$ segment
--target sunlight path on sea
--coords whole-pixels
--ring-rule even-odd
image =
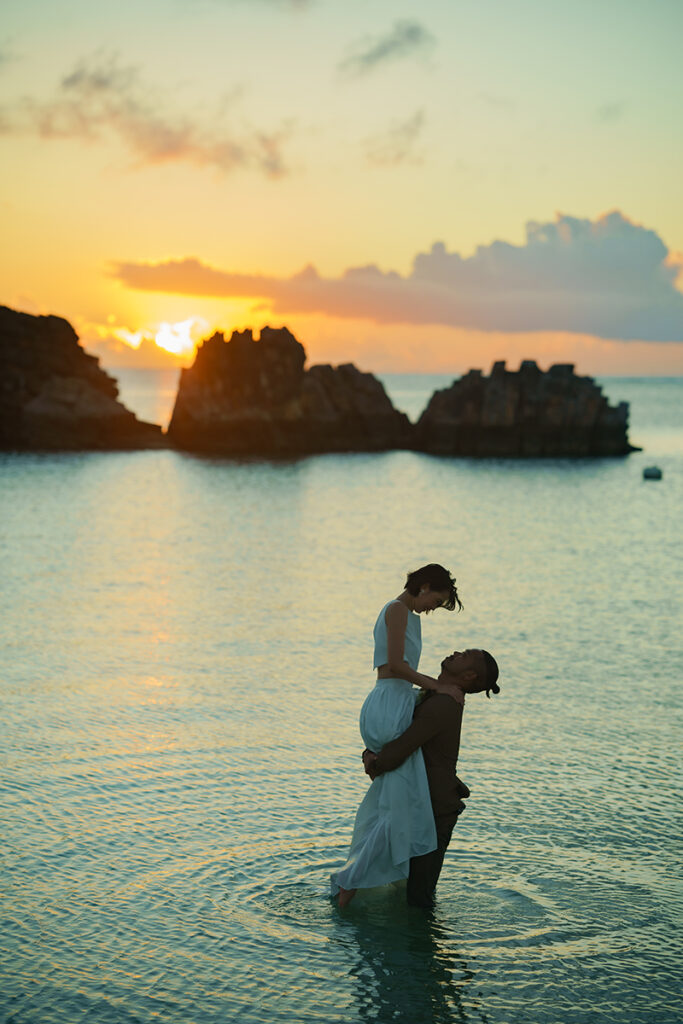
[[[2,716],[3,887],[0,944],[3,1018],[23,1024],[69,1020],[201,1022],[386,1021],[674,1024],[681,901],[675,843],[680,812],[680,608],[677,516],[683,501],[681,454],[662,452],[663,485],[644,484],[640,472],[651,452],[616,461],[519,463],[450,461],[407,453],[312,458],[283,464],[196,459],[169,452],[0,457]],[[446,858],[434,919],[406,908],[401,890],[362,895],[343,916],[327,897],[327,877],[343,858],[357,804],[365,791],[356,716],[372,680],[370,634],[376,610],[402,586],[402,572],[435,557],[455,569],[466,605],[462,616],[437,612],[423,623],[423,668],[435,672],[442,654],[466,644],[489,647],[501,663],[501,696],[467,703],[460,768],[473,793]]]

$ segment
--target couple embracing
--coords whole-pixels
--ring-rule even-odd
[[[360,718],[361,735],[366,745],[363,757],[366,772],[373,781],[358,810],[347,863],[332,876],[332,891],[343,909],[359,890],[407,879],[407,901],[412,904],[429,908],[452,831],[469,791],[456,774],[465,693],[499,692],[497,663],[487,651],[476,649],[454,652],[442,660],[440,675],[435,679],[417,671],[422,647],[420,613],[443,609],[462,609],[453,576],[439,564],[430,564],[408,574],[404,591],[382,608],[374,628],[376,684],[364,702]]]

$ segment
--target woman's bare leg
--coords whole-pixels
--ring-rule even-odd
[[[348,890],[340,887],[338,898],[338,904],[340,908],[346,907],[351,901],[356,894],[357,890],[353,889]]]

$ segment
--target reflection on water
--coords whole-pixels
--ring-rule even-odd
[[[379,894],[374,904],[367,898],[344,923],[344,931],[352,936],[358,955],[357,962],[350,970],[356,1007],[356,1019],[374,1024],[426,1021],[442,1024],[456,1020],[488,1021],[472,986],[476,979],[466,960],[453,946],[453,938],[434,915],[406,906],[403,890]],[[387,943],[387,935],[392,935],[392,943]]]
[[[0,641],[3,651],[0,719],[3,893],[0,897],[0,1004],[4,1019],[23,1024],[62,1022],[269,1022],[445,1021],[546,1024],[673,1024],[679,1020],[677,937],[683,916],[675,838],[680,807],[680,583],[676,561],[683,482],[683,446],[612,461],[519,463],[438,459],[409,453],[320,457],[273,465],[198,459],[167,452],[0,457]],[[492,649],[501,665],[502,693],[467,705],[459,771],[473,793],[450,841],[432,918],[405,906],[400,889],[359,896],[343,915],[328,898],[328,876],[346,854],[354,813],[368,783],[360,765],[359,709],[371,682],[371,627],[379,607],[401,586],[403,571],[438,557],[456,571],[466,607],[461,616],[438,612],[423,623],[425,669],[461,643]],[[641,470],[655,456],[666,469],[660,484],[643,484]]]
[[[122,367],[107,371],[116,379],[119,389],[119,400],[142,420],[146,422],[156,423],[166,428],[173,412],[180,374],[180,370],[173,368],[160,370],[150,369],[134,369]]]

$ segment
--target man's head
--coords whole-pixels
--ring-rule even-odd
[[[466,693],[474,693],[486,691],[488,698],[491,690],[495,694],[499,693],[500,689],[497,683],[499,673],[497,663],[489,652],[479,649],[468,649],[461,652],[454,652],[442,661],[439,681],[452,681]]]

